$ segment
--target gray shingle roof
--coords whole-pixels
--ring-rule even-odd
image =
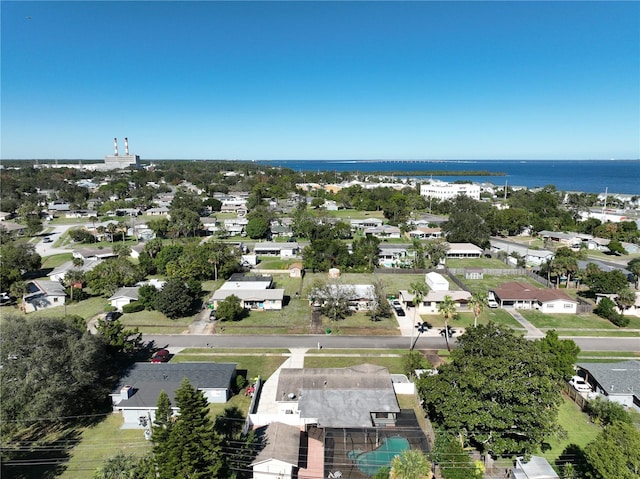
[[[257,464],[271,459],[275,459],[292,465],[298,467],[299,463],[300,435],[300,431],[297,427],[278,422],[275,422],[268,425],[265,430],[263,440],[264,448],[260,451],[251,465]]]
[[[155,407],[159,393],[163,390],[169,395],[173,405],[175,405],[175,393],[184,377],[188,378],[192,386],[199,389],[225,389],[230,387],[236,371],[236,363],[223,363],[199,362],[197,363],[135,363],[119,381],[111,394],[117,394],[124,385],[131,385],[134,389],[134,393],[130,398],[119,403],[118,407]]]
[[[578,366],[588,372],[600,385],[605,390],[608,395],[623,394],[633,394],[640,397],[640,361],[633,360],[613,363],[579,363]]]

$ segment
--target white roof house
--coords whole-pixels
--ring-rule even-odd
[[[447,243],[449,247],[446,253],[447,258],[470,258],[474,257],[476,258],[481,256],[483,249],[471,243]]]
[[[115,292],[109,299],[111,306],[115,307],[118,311],[122,312],[123,306],[127,305],[134,301],[138,301],[138,295],[140,287],[122,287]]]
[[[219,302],[224,300],[231,295],[237,296],[240,300],[241,306],[246,309],[257,310],[281,310],[283,306],[284,293],[285,289],[221,289],[215,291],[209,301],[213,304],[217,310]]]
[[[254,253],[258,255],[276,255],[282,258],[291,257],[295,256],[299,252],[300,248],[297,242],[287,242],[283,243],[267,242],[262,242],[260,243],[256,243],[254,249]]]
[[[514,468],[511,471],[511,479],[559,479],[559,477],[555,471],[545,458],[538,456],[531,456],[528,462],[524,462],[524,458],[520,457],[516,459]]]
[[[25,313],[27,313],[42,309],[64,305],[66,299],[65,288],[60,282],[47,280],[34,280],[27,283],[23,305]]]

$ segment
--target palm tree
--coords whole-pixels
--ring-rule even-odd
[[[70,301],[73,301],[73,296],[74,290],[77,284],[83,285],[82,284],[85,280],[85,274],[82,270],[76,269],[70,269],[66,274],[64,278],[64,284],[70,288]]]
[[[449,320],[454,318],[456,313],[456,304],[452,297],[448,295],[446,295],[443,300],[438,306],[438,310],[440,314],[442,314],[445,324],[445,338],[447,346],[448,351],[451,351],[449,340]]]
[[[420,450],[411,450],[404,450],[401,454],[394,457],[391,463],[391,468],[389,476],[390,479],[432,479],[431,464],[425,455]]]
[[[116,223],[114,222],[110,222],[106,228],[106,231],[110,236],[112,244],[114,241],[114,236],[117,231],[118,231],[118,227]]]
[[[486,294],[481,292],[476,292],[472,294],[468,304],[472,307],[474,315],[474,327],[476,327],[478,318],[483,312],[484,308],[488,306],[488,299]]]
[[[422,302],[427,291],[427,285],[423,282],[416,281],[418,282],[411,283],[410,286],[409,293],[413,295],[414,310],[413,319],[413,327],[411,333],[411,339],[409,351],[413,349],[414,345],[413,338],[413,329],[416,325],[416,317],[418,314],[418,309]]]

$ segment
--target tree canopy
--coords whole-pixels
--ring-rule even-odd
[[[458,431],[469,444],[494,454],[531,452],[556,430],[555,424],[560,398],[560,387],[552,378],[552,369],[549,363],[549,355],[544,353],[533,343],[515,335],[512,331],[491,323],[469,329],[458,340],[459,348],[451,352],[451,362],[441,367],[438,375],[420,379],[418,383],[419,393],[432,420],[441,428],[448,431]]]
[[[3,429],[19,423],[25,423],[37,418],[47,418],[54,422],[63,421],[65,417],[90,414],[99,410],[105,405],[108,391],[102,379],[105,371],[105,343],[101,336],[92,335],[72,321],[56,318],[23,319],[10,316],[3,319],[2,332],[2,353],[0,375],[2,398],[0,402]]]

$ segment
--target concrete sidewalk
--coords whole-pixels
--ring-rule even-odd
[[[526,329],[527,333],[525,334],[525,338],[532,339],[537,339],[545,337],[545,333],[544,333],[523,317],[516,309],[512,308],[504,308],[514,319],[520,323],[522,327]]]
[[[257,413],[260,414],[278,414],[278,408],[276,400],[276,395],[278,384],[280,371],[284,368],[304,368],[304,357],[308,349],[304,348],[290,348],[291,355],[285,361],[264,383],[261,390]]]

